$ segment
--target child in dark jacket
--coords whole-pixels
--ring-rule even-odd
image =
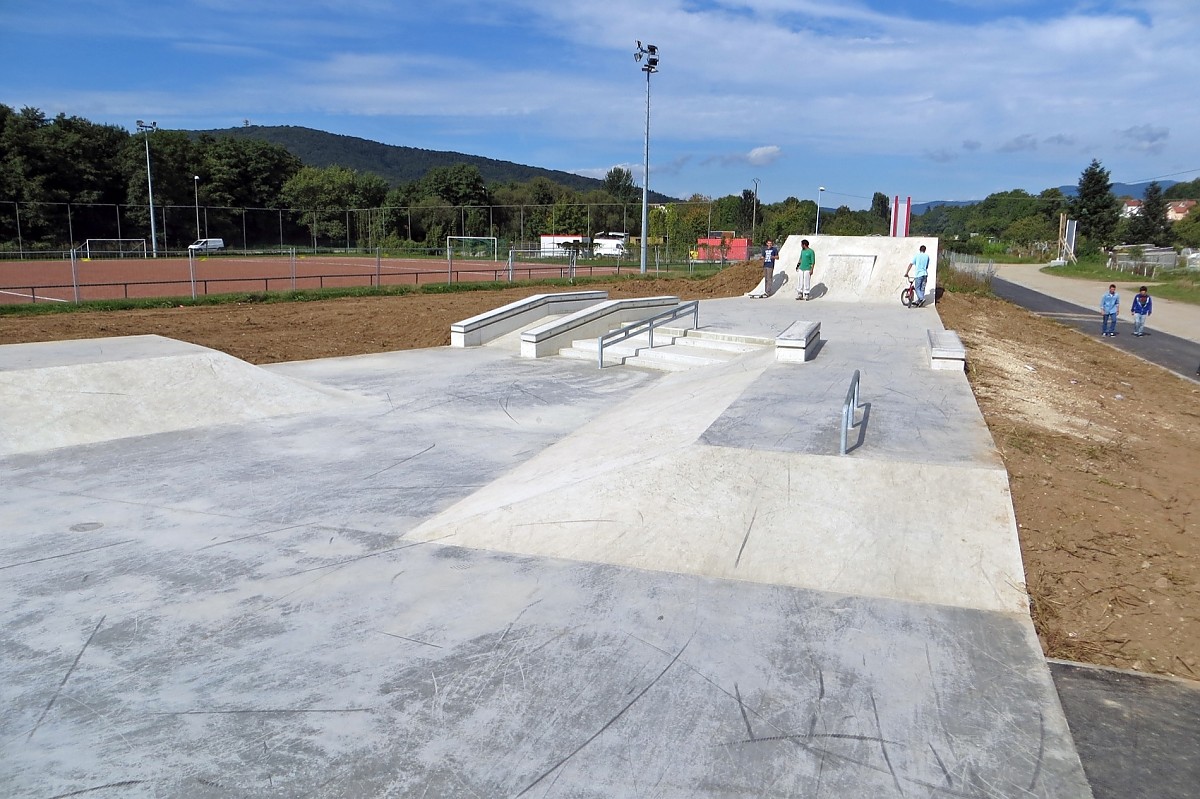
[[[1141,336],[1145,335],[1144,327],[1147,318],[1152,312],[1152,301],[1148,293],[1146,286],[1141,286],[1138,293],[1134,296],[1131,309],[1134,321],[1134,336]]]

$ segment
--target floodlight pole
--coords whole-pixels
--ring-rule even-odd
[[[136,120],[137,131],[145,132],[145,143],[147,170],[149,214],[150,218],[153,258],[158,256],[156,226],[154,214],[149,137],[150,133],[157,129],[157,123],[152,121],[148,125],[141,120]]]
[[[756,226],[756,218],[758,198],[758,194],[760,179],[756,178],[753,178],[754,189],[752,211],[752,231],[750,245],[752,248],[755,244],[756,240],[755,236]]]
[[[650,121],[650,76],[657,71],[659,59],[658,54],[658,48],[654,45],[642,45],[641,41],[636,41],[637,49],[634,55],[635,62],[641,62],[644,57],[646,62],[640,69],[646,74],[646,114],[644,160],[643,187],[641,226],[640,271],[644,275],[647,271],[647,255],[649,215],[648,196],[649,169]]]
[[[198,193],[199,175],[194,175],[195,195],[195,205],[196,227],[196,240],[201,239],[200,230],[200,214],[198,202]]]
[[[819,234],[819,225],[821,206],[822,195],[826,188],[820,185],[819,189],[816,212],[816,219],[814,231],[814,235]]]

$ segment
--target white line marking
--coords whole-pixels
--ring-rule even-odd
[[[11,296],[15,296],[35,301],[32,294],[0,290],[0,294]],[[44,301],[63,302],[71,302],[68,300],[43,296],[36,298]]]

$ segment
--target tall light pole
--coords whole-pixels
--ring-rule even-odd
[[[154,213],[149,138],[150,133],[157,129],[157,123],[152,121],[148,125],[141,120],[136,120],[137,131],[145,132],[145,143],[147,170],[149,214],[150,218],[153,257],[157,258],[157,245],[156,226]]]
[[[819,189],[816,212],[816,220],[815,224],[814,235],[819,234],[819,225],[821,206],[822,195],[826,188],[820,185]]]
[[[756,216],[758,197],[758,192],[760,180],[757,178],[753,178],[754,188],[752,210],[752,231],[750,244],[752,248],[756,240],[755,236],[756,224]]]
[[[649,216],[648,209],[649,159],[650,127],[650,76],[657,71],[659,61],[658,48],[654,45],[644,45],[640,40],[636,42],[637,49],[634,55],[635,62],[641,63],[644,57],[646,63],[640,68],[646,75],[646,116],[644,162],[641,232],[640,265],[640,272],[644,275],[647,271],[647,253]]]
[[[201,239],[200,230],[200,215],[198,201],[198,186],[200,177],[197,175],[194,176],[195,194],[194,193],[195,200],[196,232],[196,240]]]

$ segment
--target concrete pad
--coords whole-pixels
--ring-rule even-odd
[[[152,335],[0,346],[0,455],[80,445],[140,435],[344,407],[357,400],[353,396],[274,375],[221,352]]]
[[[0,783],[16,795],[229,796],[858,796],[905,795],[1086,797],[1090,794],[1030,622],[1004,583],[1018,561],[1003,470],[963,375],[924,367],[932,311],[832,301],[808,306],[829,341],[804,369],[774,362],[770,350],[749,352],[726,365],[670,375],[551,359],[529,360],[501,348],[435,349],[275,365],[260,373],[358,399],[314,410],[0,457],[6,535],[0,536],[0,602],[8,612],[0,632]],[[771,339],[796,319],[794,305],[735,298],[701,303],[703,335]],[[482,519],[512,509],[512,535],[577,560],[414,541],[456,517]],[[833,457],[840,404],[852,369],[862,369],[865,422],[851,456]],[[570,538],[572,521],[646,569],[608,563]],[[895,599],[922,561],[932,587],[922,603]],[[836,591],[746,580],[743,570],[799,583],[815,578]],[[671,571],[677,561],[723,575]]]
[[[67,550],[116,538],[115,531],[63,532],[37,546],[48,559],[4,557],[0,599],[10,611],[0,635],[0,706],[4,753],[0,775],[12,795],[55,796],[74,794],[181,797],[264,796],[773,796],[821,787],[817,795],[1088,796],[1050,681],[1032,658],[1031,634],[1017,620],[988,614],[427,545],[397,547],[306,526],[247,538],[233,518],[176,527],[167,538],[144,527],[130,544],[71,558]],[[192,536],[208,527],[219,545]]]

